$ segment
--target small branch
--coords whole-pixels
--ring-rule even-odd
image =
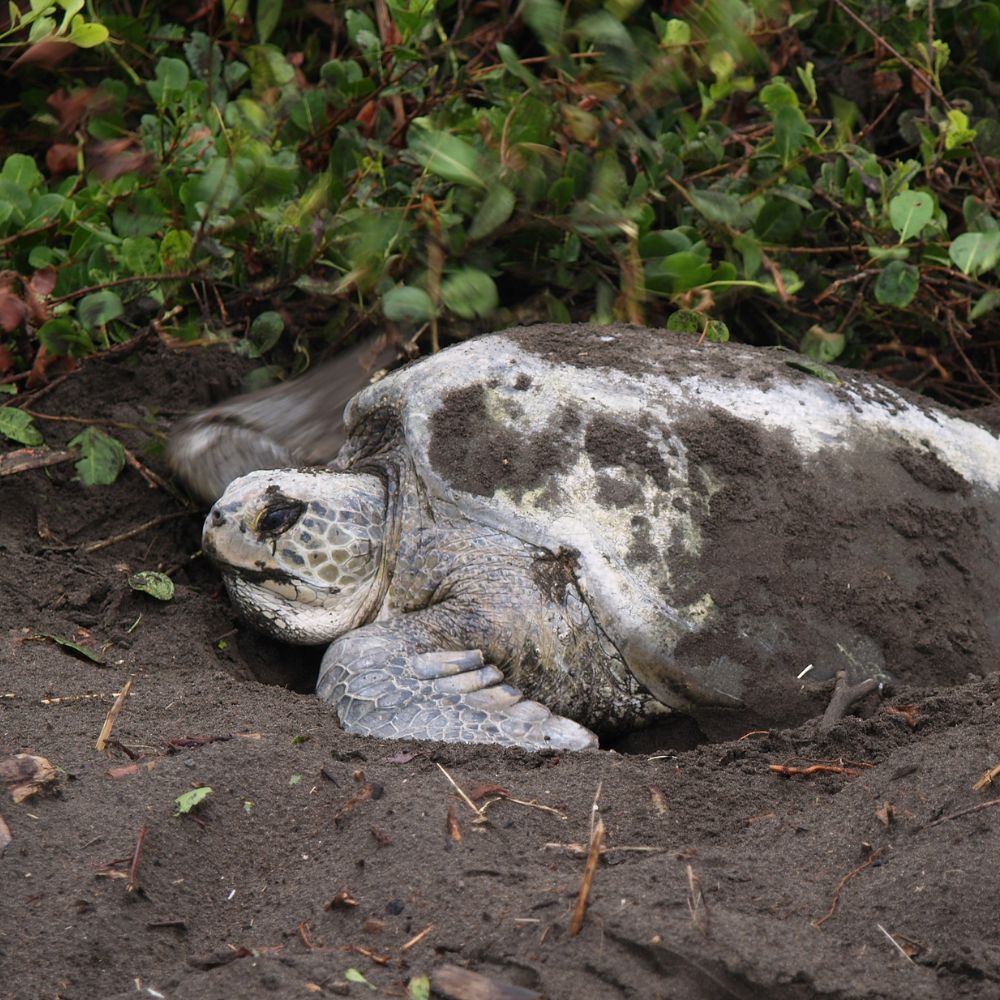
[[[162,524],[185,517],[191,516],[195,511],[181,511],[156,517],[140,525],[114,536],[79,545],[69,545],[50,547],[45,550],[58,553],[79,551],[91,553],[121,542],[126,541]]]
[[[1000,774],[1000,762],[983,774],[983,775],[973,786],[973,790],[978,791],[984,790],[987,786],[991,785]]]
[[[1000,798],[996,798],[958,811],[928,823],[925,828],[926,829],[975,813],[1000,804]]]
[[[872,865],[881,855],[884,849],[880,848],[874,851],[864,863],[846,874],[838,883],[833,895],[829,910],[823,917],[811,922],[812,926],[818,929],[834,915],[838,906],[841,893],[847,882]]]
[[[116,720],[122,709],[131,688],[134,677],[129,677],[116,698],[106,717],[96,744],[97,752],[103,752],[107,747],[112,729]]]
[[[575,908],[568,932],[570,937],[575,937],[582,928],[594,876],[603,845],[605,829],[603,820],[599,815],[594,826],[587,858]]]
[[[57,451],[44,448],[23,448],[0,455],[0,477],[17,474],[25,471],[52,466],[79,459],[79,453],[75,451]]]
[[[445,768],[438,762],[437,766],[460,797],[475,815],[474,823],[484,823],[488,822],[483,810],[476,806],[466,793],[454,780]]]
[[[129,868],[128,879],[126,886],[126,891],[130,893],[137,891],[139,889],[138,876],[138,871],[141,854],[148,829],[147,825],[143,825],[139,830],[135,847]]]
[[[807,777],[816,774],[828,773],[833,774],[842,774],[846,776],[858,776],[863,772],[841,766],[824,765],[818,764],[805,767],[777,764],[768,764],[768,771],[790,777],[794,775]]]
[[[93,285],[80,288],[66,295],[47,300],[51,306],[74,300],[94,292],[138,282],[151,282],[184,281],[196,278],[200,275],[201,268],[186,272],[128,276]]]

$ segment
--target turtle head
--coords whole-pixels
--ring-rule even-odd
[[[210,511],[203,532],[203,551],[219,566],[231,598],[241,614],[262,631],[284,641],[305,644],[327,642],[369,620],[380,595],[379,578],[381,570],[386,513],[385,485],[376,476],[339,473],[323,469],[256,471],[233,481]]]

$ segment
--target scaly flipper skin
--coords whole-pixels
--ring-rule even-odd
[[[514,745],[529,749],[580,750],[597,747],[597,738],[589,730],[567,718],[557,716],[537,702],[525,700],[519,690],[502,682],[505,675],[495,666],[485,665],[480,650],[449,650],[436,648],[449,617],[438,607],[356,629],[333,643],[324,657],[316,693],[336,706],[343,729],[356,734],[387,738],[410,738]]]

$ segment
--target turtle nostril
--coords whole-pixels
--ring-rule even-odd
[[[213,509],[211,516],[213,526],[219,526],[225,523],[225,516],[222,511],[218,509]]]

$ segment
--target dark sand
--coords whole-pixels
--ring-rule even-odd
[[[0,759],[17,752],[42,755],[59,769],[53,792],[16,804],[4,793],[0,810],[12,837],[0,860],[0,998],[246,998],[338,995],[405,997],[410,980],[455,964],[552,1000],[590,998],[995,998],[1000,996],[1000,806],[1000,788],[973,791],[973,783],[1000,759],[996,663],[976,664],[984,678],[952,687],[910,686],[818,738],[813,724],[695,747],[683,722],[660,752],[541,755],[483,747],[370,741],[341,733],[332,709],[309,695],[319,660],[313,651],[284,649],[239,625],[211,568],[187,557],[197,549],[201,518],[129,467],[113,487],[83,489],[69,464],[0,479]],[[223,352],[145,349],[91,362],[30,405],[39,412],[138,425],[114,431],[151,468],[164,474],[162,459],[146,451],[152,432],[236,387],[237,362]],[[587,842],[595,796],[606,828],[606,854],[596,870],[584,925],[575,938],[568,931],[585,862],[569,845]],[[163,604],[127,588],[128,572],[168,568],[177,584],[175,600]],[[94,745],[116,693],[131,675],[134,683],[105,754]],[[193,816],[175,817],[175,797],[201,783],[214,791]],[[178,515],[104,549],[65,551],[169,515]],[[770,764],[844,766],[847,772],[784,778],[768,769]],[[73,656],[40,633],[75,639],[101,655],[101,665]],[[48,444],[62,445],[81,425],[40,420]],[[455,794],[442,768],[486,810],[483,824]],[[141,829],[146,830],[133,893],[124,878]],[[701,890],[692,914],[691,881]],[[337,905],[343,889],[357,905]]]

